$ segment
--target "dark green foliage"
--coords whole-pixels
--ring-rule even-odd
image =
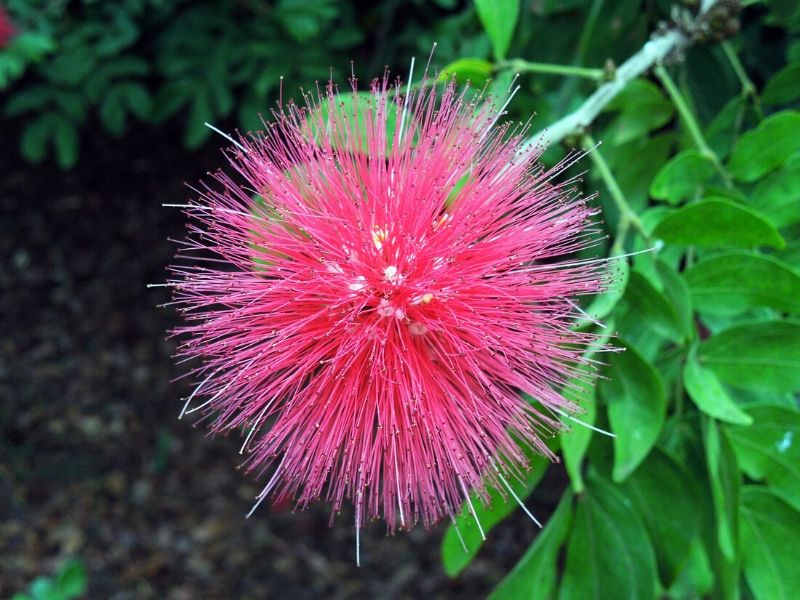
[[[353,4],[326,0],[293,0],[230,2],[223,0],[122,0],[118,2],[13,0],[6,7],[20,33],[0,55],[0,90],[7,90],[4,114],[21,122],[20,150],[29,161],[38,162],[52,154],[64,169],[78,161],[80,139],[97,126],[118,138],[136,126],[153,126],[175,118],[183,123],[183,144],[192,149],[204,143],[212,133],[203,123],[207,121],[246,131],[262,128],[261,114],[268,116],[277,101],[281,75],[285,79],[285,97],[297,97],[299,88],[313,89],[315,82],[325,82],[331,73],[341,85],[349,75],[351,58],[357,61],[359,73],[368,68],[381,72],[384,62],[370,64],[373,58],[385,62],[398,44],[403,50],[400,66],[405,69],[410,55],[419,42],[404,32],[378,30],[392,27],[397,7],[379,6],[359,11]],[[387,39],[382,56],[366,55],[361,45],[378,34]],[[419,20],[454,11],[419,2]],[[409,19],[410,31],[419,30],[413,19]],[[461,11],[474,17],[472,6]],[[370,80],[364,75],[362,86]]]

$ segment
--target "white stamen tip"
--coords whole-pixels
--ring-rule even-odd
[[[204,125],[232,143],[238,148],[246,153],[250,152],[244,146],[235,140],[229,135],[207,122],[204,122]]]
[[[392,265],[385,267],[384,272],[386,279],[390,281],[394,281],[397,277],[398,270],[396,266]]]

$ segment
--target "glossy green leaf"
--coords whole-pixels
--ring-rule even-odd
[[[683,371],[683,382],[689,396],[699,409],[714,418],[732,423],[747,425],[753,422],[752,417],[742,410],[731,397],[720,382],[714,372],[701,366],[692,356],[687,361]]]
[[[679,342],[684,338],[684,329],[676,309],[664,295],[651,284],[649,280],[639,273],[634,271],[631,275],[625,293],[624,300],[629,310],[633,311],[639,318],[660,335],[672,341]]]
[[[602,147],[602,151],[628,203],[634,211],[640,212],[647,206],[650,184],[661,166],[666,162],[675,143],[675,136],[669,133],[637,138],[617,146],[610,144]],[[649,160],[639,160],[643,156],[647,156]]]
[[[690,199],[697,193],[698,189],[713,177],[715,173],[715,168],[712,161],[695,150],[691,149],[679,153],[663,166],[656,175],[650,187],[650,195],[654,198],[667,201],[674,204],[686,199]]]
[[[729,316],[739,314],[752,308],[765,307],[792,313],[800,312],[800,275],[784,263],[766,255],[743,252],[734,252],[714,256],[699,262],[685,272],[685,277],[690,289],[694,306],[698,311],[716,315]]]
[[[746,486],[741,493],[741,519],[740,523],[744,572],[749,586],[757,600],[795,600],[800,589],[800,570],[797,565],[798,549],[798,532],[800,532],[800,513],[768,490],[760,486]]]
[[[378,98],[370,92],[342,93],[331,99],[324,99],[313,113],[308,117],[307,122],[311,136],[318,141],[324,138],[330,139],[332,145],[337,148],[342,145],[348,152],[367,152],[370,128],[384,126],[382,121],[385,120],[387,154],[391,152],[396,130],[399,125],[398,118],[397,104],[390,101],[385,104],[385,116],[378,114],[379,106]],[[331,136],[331,132],[321,125],[329,122],[332,114],[336,115],[336,122],[340,124],[345,123],[347,128],[352,130],[352,134]],[[409,135],[410,123],[407,119],[404,125],[404,134]]]
[[[666,407],[666,398],[664,386],[658,373],[636,350],[619,342],[620,347],[625,349],[609,355],[607,377],[600,385],[601,392],[608,405],[608,415],[614,437],[614,456],[613,479],[617,482],[625,480],[647,456],[658,438],[665,417]]]
[[[800,64],[795,63],[787,65],[768,81],[765,87],[761,97],[762,102],[769,105],[774,105],[787,104],[800,98]]]
[[[747,182],[755,181],[778,167],[791,155],[800,149],[800,112],[792,111],[784,111],[767,117],[756,129],[747,132],[739,140],[734,148],[729,167],[731,172],[737,180]]]
[[[87,583],[86,569],[80,560],[70,560],[63,565],[59,570],[57,581],[57,589],[63,599],[66,600],[80,596],[86,591]]]
[[[622,144],[639,138],[648,132],[664,125],[672,118],[674,111],[673,105],[664,95],[659,87],[644,79],[636,79],[629,82],[623,90],[607,106],[607,110],[620,112],[603,135],[603,139],[615,144]]]
[[[572,519],[572,494],[565,492],[556,510],[534,541],[515,566],[492,592],[488,599],[493,600],[517,600],[521,598],[528,600],[547,600],[552,597],[556,582],[558,553],[568,533]]]
[[[699,525],[698,498],[694,483],[684,469],[668,455],[656,449],[633,475],[621,485],[621,490],[631,501],[643,520],[653,542],[662,583],[666,587],[675,579],[689,555],[690,545],[698,530]]]
[[[663,284],[661,277],[657,270],[657,262],[663,262],[675,269],[680,263],[685,249],[675,245],[662,245],[657,254],[651,251],[653,242],[648,242],[640,236],[635,236],[632,250],[639,253],[633,257],[634,268],[641,273],[660,289]],[[639,216],[646,232],[651,236],[657,224],[675,209],[662,204],[650,207]]]
[[[576,600],[618,598],[638,600],[651,600],[655,597],[657,576],[655,554],[645,526],[627,498],[615,487],[595,474],[589,479],[586,493],[578,498],[567,550],[566,562],[558,596],[562,600]]]
[[[766,390],[757,390],[729,387],[728,390],[730,394],[740,406],[747,410],[756,405],[761,406],[776,406],[795,410],[797,407],[797,401],[793,392],[777,392]]]
[[[579,416],[581,421],[587,425],[574,424],[571,430],[560,433],[562,451],[565,468],[570,478],[573,490],[577,493],[582,492],[584,487],[582,472],[582,463],[592,437],[592,430],[588,427],[594,425],[597,413],[594,391],[594,385],[583,384],[584,388],[579,392],[573,392],[569,393],[570,400],[579,402],[586,411]],[[576,396],[581,396],[580,401]]]
[[[559,433],[560,445],[566,471],[569,475],[573,491],[580,494],[584,489],[582,463],[592,437],[594,424],[597,414],[595,374],[587,364],[580,367],[584,374],[572,378],[562,390],[564,397],[582,408],[584,412],[564,422],[572,428]],[[598,352],[608,344],[615,331],[615,322],[613,318],[606,323],[605,327],[584,353],[584,359],[588,361],[593,360]]]
[[[703,200],[686,206],[667,215],[656,227],[653,233],[655,237],[672,244],[725,248],[750,248],[756,246],[785,247],[785,241],[771,223],[755,210],[720,197]]]
[[[758,210],[776,227],[780,228],[800,222],[800,156],[795,155],[780,169],[772,173],[760,181],[752,193],[751,205]]]
[[[747,101],[740,96],[735,96],[726,103],[710,123],[705,132],[706,141],[711,149],[721,158],[727,157],[730,152],[731,148],[739,134],[742,118],[747,110]]]
[[[493,64],[484,59],[476,58],[461,58],[445,66],[439,74],[439,81],[448,82],[453,76],[458,84],[462,85],[469,81],[478,88],[482,87],[486,80],[491,77],[493,69]]]
[[[575,329],[589,325],[608,316],[623,296],[630,277],[630,264],[627,257],[622,256],[625,250],[615,246],[609,256],[609,268],[611,272],[612,282],[608,290],[601,293],[594,297],[585,311],[586,316],[577,319],[573,327]]]
[[[692,541],[689,548],[689,556],[682,566],[681,570],[665,597],[677,600],[681,599],[706,598],[713,587],[715,575],[711,566],[709,557],[699,534]]]
[[[726,430],[742,469],[751,479],[764,480],[796,509],[800,511],[800,414],[795,410],[772,406],[755,406],[749,410],[755,422],[749,427],[729,426]]]
[[[456,524],[448,527],[442,540],[441,553],[444,570],[450,577],[455,577],[468,566],[484,543],[472,512],[467,503],[460,514],[456,519]],[[490,489],[490,503],[486,506],[478,495],[473,493],[471,497],[472,506],[485,534],[519,506],[506,490]],[[523,482],[506,476],[507,480],[519,498],[524,499],[542,478],[549,463],[546,458],[538,454],[531,454],[530,458],[530,468]]]
[[[800,321],[784,320],[780,321],[759,321],[733,326],[710,337],[701,344],[698,356],[702,364],[712,370],[722,381],[734,386],[750,389],[761,389],[775,391],[791,391],[800,389]]]
[[[48,577],[40,576],[34,579],[30,584],[29,589],[31,600],[60,600],[59,594],[54,581]]]
[[[491,42],[494,54],[497,59],[504,59],[510,45],[519,15],[520,7],[520,0],[475,0],[476,9],[480,20]]]
[[[677,320],[677,326],[686,339],[695,337],[695,331],[693,321],[693,305],[688,284],[683,276],[671,265],[659,259],[655,264],[657,274],[663,284],[663,292],[675,313]]]
[[[719,429],[715,421],[707,420],[705,430],[705,443],[708,472],[716,518],[717,543],[725,559],[729,562],[735,562],[738,551],[738,517],[739,495],[741,484],[741,477],[734,453],[727,438]]]

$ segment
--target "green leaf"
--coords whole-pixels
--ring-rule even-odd
[[[50,36],[45,34],[32,32],[24,32],[12,39],[10,47],[27,60],[33,62],[37,62],[43,58],[46,54],[55,50],[57,44]]]
[[[689,555],[678,576],[669,590],[665,597],[672,599],[683,599],[706,598],[713,587],[714,579],[714,573],[700,535],[693,539],[689,549]]]
[[[651,600],[656,596],[656,563],[653,548],[645,528],[630,501],[616,488],[596,475],[589,478],[587,492],[579,497],[568,544],[566,562],[559,592],[560,600],[575,600],[617,598]]]
[[[590,443],[593,431],[591,427],[594,423],[597,414],[596,397],[596,384],[595,375],[588,365],[581,365],[582,374],[571,379],[562,390],[564,397],[584,409],[579,419],[574,418],[575,423],[570,430],[566,430],[559,433],[560,444],[566,470],[569,475],[574,493],[583,493],[584,485],[582,473],[582,462]],[[613,319],[606,323],[605,327],[584,353],[584,358],[589,362],[601,349],[606,347],[615,330],[615,324]]]
[[[659,87],[645,79],[636,79],[629,82],[626,86],[607,106],[607,110],[618,110],[622,112],[609,126],[603,138],[614,144],[621,144],[641,137],[648,132],[658,128],[670,121],[674,111],[672,103],[666,98]]]
[[[693,306],[688,285],[683,276],[671,265],[660,259],[655,262],[657,275],[663,283],[663,291],[676,315],[678,328],[686,339],[692,339],[696,335],[693,320]]]
[[[733,386],[749,389],[760,389],[776,391],[792,391],[800,389],[800,321],[783,320],[781,321],[760,321],[737,325],[720,332],[704,341],[700,346],[698,357],[703,365],[711,369],[723,381]]]
[[[634,268],[641,273],[660,289],[662,276],[658,273],[657,266],[658,261],[665,263],[674,269],[678,268],[684,254],[684,249],[674,245],[664,245],[657,254],[651,251],[652,242],[648,243],[640,236],[635,236],[632,251],[640,253],[633,257]],[[657,205],[646,209],[639,217],[646,231],[651,237],[658,223],[675,210],[673,208],[663,205]]]
[[[32,600],[55,600],[58,593],[55,587],[55,584],[51,578],[40,576],[34,579],[29,586],[29,590]]]
[[[792,103],[800,97],[800,64],[789,64],[781,70],[767,82],[761,97],[762,102],[768,105],[776,105]]]
[[[759,179],[782,164],[789,156],[800,149],[800,112],[792,111],[784,111],[767,117],[756,129],[746,132],[737,143],[734,149],[729,166],[732,174],[738,181],[751,182]]]
[[[614,435],[614,457],[613,478],[617,483],[625,480],[647,456],[657,439],[665,418],[666,406],[666,396],[663,384],[657,371],[634,349],[618,341],[619,347],[625,350],[609,355],[608,380],[604,380],[600,385],[600,390],[608,405],[608,416]]]
[[[589,427],[576,424],[570,431],[563,431],[559,434],[565,467],[572,483],[573,490],[577,493],[582,493],[584,486],[582,472],[582,463],[592,437],[592,431]],[[576,390],[564,391],[565,397],[583,407],[586,411],[580,415],[580,420],[587,425],[593,425],[595,421],[597,410],[594,391],[595,387],[593,384],[587,384],[574,380],[569,383],[580,387],[580,391]]]
[[[798,545],[797,535],[800,530],[800,514],[768,490],[760,486],[746,486],[741,493],[741,517],[740,521],[744,571],[747,582],[757,600],[793,600],[800,589],[800,571],[797,567]]]
[[[86,591],[87,583],[86,569],[80,560],[75,559],[67,562],[61,567],[58,574],[57,583],[58,590],[64,600],[68,600],[80,596]]]
[[[461,58],[449,64],[442,69],[439,75],[438,80],[442,82],[448,82],[453,76],[459,85],[462,85],[469,81],[478,88],[483,86],[486,80],[490,78],[494,67],[490,62],[484,59],[476,58]]]
[[[715,418],[732,423],[747,425],[753,422],[753,418],[741,409],[730,396],[712,371],[702,367],[693,357],[688,359],[683,372],[683,379],[684,385],[690,397],[700,410]]]
[[[17,116],[25,112],[38,111],[43,110],[46,105],[54,101],[55,92],[52,88],[42,85],[33,85],[25,88],[12,96],[5,108],[5,114],[10,117]]]
[[[721,159],[728,156],[732,146],[738,137],[743,118],[746,116],[748,110],[747,101],[740,96],[735,96],[728,101],[710,123],[705,133],[706,140],[709,146]]]
[[[71,52],[59,53],[43,64],[40,69],[46,72],[48,78],[55,82],[64,84],[67,86],[76,86],[81,84],[84,79],[91,73],[96,66],[97,62],[97,57],[93,54],[89,48],[79,48]]]
[[[795,410],[773,406],[757,406],[750,409],[754,422],[750,427],[742,427],[730,426],[726,429],[741,468],[751,479],[764,480],[779,494],[796,509],[800,511],[800,414]]]
[[[641,516],[653,542],[662,583],[667,587],[674,581],[688,557],[690,546],[699,528],[698,498],[694,483],[685,470],[668,455],[656,449],[630,478],[619,487],[628,498]]]
[[[519,15],[520,5],[520,0],[475,0],[476,9],[480,20],[491,42],[495,58],[500,60],[504,59],[511,42]]]
[[[113,88],[101,104],[99,111],[99,115],[105,129],[114,136],[120,136],[124,131],[126,116],[124,108],[122,104],[120,94]]]
[[[635,212],[641,212],[648,204],[649,189],[652,181],[659,169],[667,160],[675,143],[675,136],[671,134],[662,134],[651,137],[635,139],[619,146],[609,145],[601,149],[628,203]],[[639,160],[643,156],[648,156],[648,161]]]
[[[769,256],[744,252],[736,252],[717,255],[700,261],[684,273],[689,286],[694,306],[700,312],[725,316],[733,316],[757,307],[769,307],[780,311],[793,313],[800,312],[800,275],[787,265]]]
[[[29,161],[34,163],[38,163],[42,161],[46,153],[47,145],[47,141],[50,134],[52,113],[45,113],[26,126],[20,138],[20,150],[23,156]]]
[[[71,167],[76,163],[78,156],[78,151],[79,139],[77,131],[73,123],[65,118],[59,115],[57,120],[54,121],[53,140],[56,153],[57,162],[62,169],[67,169]]]
[[[152,118],[154,122],[158,124],[164,122],[170,117],[182,110],[186,105],[190,104],[198,92],[192,85],[183,80],[171,81],[160,88],[157,94],[154,104]]]
[[[186,129],[184,137],[184,143],[186,147],[192,149],[197,148],[207,140],[210,134],[210,129],[204,124],[213,120],[213,113],[206,94],[199,94],[194,97],[189,114],[187,118]]]
[[[635,270],[631,274],[625,293],[624,300],[630,310],[635,312],[639,318],[660,335],[672,341],[679,342],[684,339],[684,330],[676,310],[665,296],[651,284],[649,280]]]
[[[751,390],[729,387],[728,391],[738,404],[749,411],[751,407],[755,405],[762,406],[768,405],[781,407],[795,410],[797,407],[797,401],[793,392],[777,392],[761,390]]]
[[[373,128],[385,126],[385,130],[387,153],[391,153],[396,131],[399,126],[400,114],[399,116],[395,102],[387,101],[384,109],[386,115],[380,115],[378,111],[381,102],[379,97],[369,92],[344,92],[332,98],[325,98],[309,116],[306,121],[310,134],[316,142],[328,138],[334,148],[338,148],[343,141],[346,145],[344,149],[350,152],[366,153],[368,149],[369,131]],[[346,127],[352,131],[352,135],[340,135],[341,131],[332,133],[326,128],[333,115],[340,128]],[[413,125],[410,121],[410,115],[407,114],[403,127],[405,136],[413,133]]]
[[[780,228],[800,222],[800,158],[796,154],[779,170],[770,174],[758,183],[752,194],[751,204],[765,216],[775,227]]]
[[[674,204],[686,199],[691,199],[693,195],[697,193],[698,189],[713,177],[715,173],[715,168],[712,161],[695,150],[691,149],[679,153],[663,166],[654,178],[650,187],[650,195],[654,198],[667,201]]]
[[[630,265],[627,258],[623,256],[624,250],[615,244],[609,256],[610,269],[615,269],[611,285],[608,290],[596,295],[584,312],[587,316],[577,319],[572,328],[576,329],[591,324],[608,316],[623,296],[630,276]]]
[[[149,118],[151,113],[153,104],[151,96],[145,87],[139,83],[131,82],[124,82],[117,86],[122,96],[129,111],[135,115],[141,120],[145,120]]]
[[[725,559],[729,562],[735,561],[737,555],[739,490],[741,486],[741,477],[734,453],[726,436],[721,433],[715,421],[711,420],[705,420],[705,437],[706,457],[713,501],[716,517],[718,545]]]
[[[444,569],[449,576],[455,577],[469,565],[484,543],[469,505],[465,504],[461,513],[456,519],[456,524],[449,525],[442,540],[441,552]],[[486,506],[478,495],[473,493],[471,497],[472,505],[485,534],[519,506],[506,490],[490,489],[490,503]],[[530,470],[526,473],[524,481],[508,478],[508,482],[519,498],[524,499],[542,478],[549,463],[548,459],[538,454],[531,454],[529,458],[530,462]],[[459,532],[464,542],[462,547]]]
[[[55,101],[65,116],[74,122],[83,123],[86,117],[86,104],[85,97],[80,93],[71,91],[59,90],[54,96]]]
[[[703,200],[686,206],[667,215],[656,227],[653,235],[671,244],[717,247],[749,248],[755,246],[770,246],[776,248],[783,248],[786,242],[770,222],[754,210],[721,197],[716,197]]]
[[[515,566],[492,592],[489,597],[490,600],[516,600],[523,597],[529,600],[546,600],[551,597],[555,588],[558,553],[568,533],[572,518],[572,495],[567,490],[562,497],[556,510],[534,541]]]

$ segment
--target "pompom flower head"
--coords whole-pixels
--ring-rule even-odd
[[[426,526],[457,513],[473,491],[487,498],[488,487],[510,492],[509,478],[520,477],[526,466],[525,446],[551,457],[544,440],[563,427],[561,419],[578,409],[559,392],[568,380],[583,374],[581,353],[593,338],[571,330],[579,295],[596,293],[605,283],[604,264],[596,261],[567,261],[564,257],[589,245],[590,210],[570,183],[552,183],[566,163],[547,171],[536,164],[541,148],[524,145],[526,126],[496,125],[501,115],[496,105],[478,93],[449,84],[439,91],[427,79],[417,92],[383,79],[372,81],[371,92],[338,92],[332,85],[276,112],[265,133],[239,139],[229,151],[230,173],[218,172],[187,209],[192,221],[170,281],[186,323],[175,332],[184,337],[178,355],[200,360],[192,372],[198,382],[183,411],[203,411],[215,433],[242,430],[248,467],[265,478],[256,506],[268,496],[294,500],[300,508],[319,500],[331,501],[335,514],[347,500],[353,503],[357,530],[370,518],[384,518],[390,532],[422,521]]]

